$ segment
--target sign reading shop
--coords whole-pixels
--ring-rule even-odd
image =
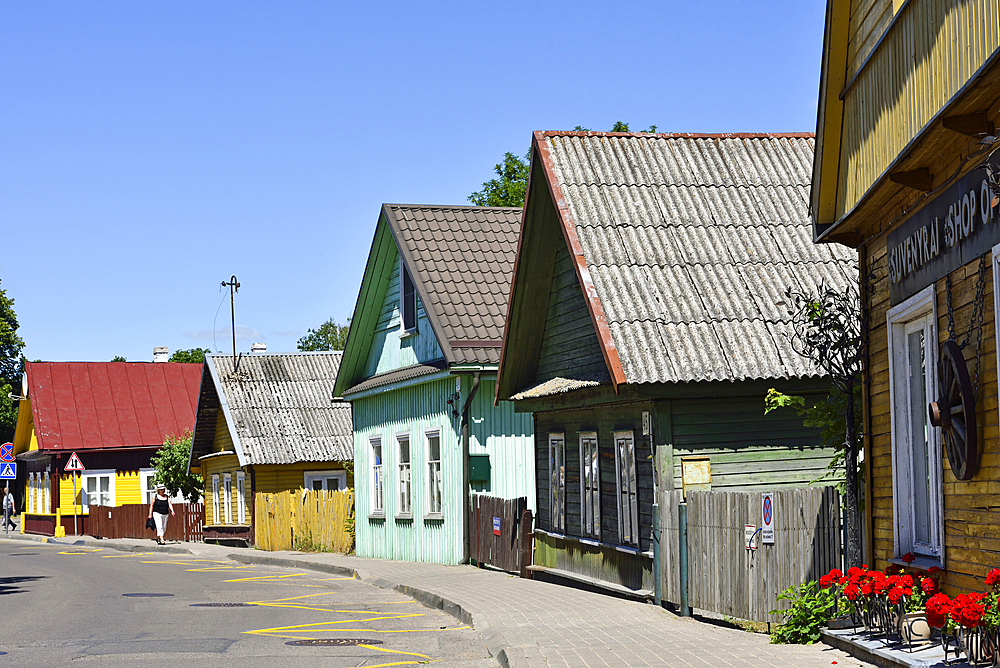
[[[1000,204],[992,206],[993,195],[981,169],[975,169],[950,187],[889,234],[887,240],[889,289],[891,305],[897,304],[949,273],[987,252],[1000,241]]]

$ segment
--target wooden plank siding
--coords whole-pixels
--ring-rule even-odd
[[[972,481],[960,482],[955,479],[946,454],[942,451],[942,489],[944,496],[944,532],[943,541],[945,564],[942,585],[949,593],[983,588],[982,579],[990,568],[998,565],[996,555],[1000,549],[1000,503],[996,500],[1000,485],[1000,457],[996,353],[996,332],[993,293],[992,261],[987,253],[987,270],[985,278],[980,381],[976,412],[982,456],[980,469]],[[888,361],[888,330],[886,316],[890,305],[885,267],[886,232],[868,241],[865,248],[875,273],[875,284],[864,306],[871,326],[870,358],[871,382],[865,389],[871,433],[865,443],[870,461],[871,492],[872,554],[876,567],[884,568],[890,559],[902,556],[894,543],[894,525],[890,380]],[[957,333],[960,341],[964,338],[972,312],[978,271],[978,258],[950,274]],[[949,339],[945,283],[943,279],[936,282],[937,336],[939,344]],[[971,375],[975,369],[974,340],[964,351]]]
[[[230,524],[239,524],[236,515],[237,502],[235,497],[237,489],[236,484],[236,474],[243,471],[235,455],[223,455],[202,461],[202,473],[205,490],[205,525],[226,525],[223,496],[224,490],[222,476],[227,473],[232,474],[232,515]],[[244,488],[244,501],[247,514],[251,513],[252,503],[250,476],[246,474]],[[214,498],[212,480],[213,475],[220,476],[219,487],[220,498],[219,503],[219,516],[214,515]],[[249,524],[251,518],[247,516],[245,524]]]
[[[564,240],[560,234],[557,250],[536,377],[536,382],[540,383],[557,377],[580,378],[581,375],[606,374],[606,365],[582,291],[577,275]]]

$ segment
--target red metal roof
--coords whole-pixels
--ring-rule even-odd
[[[162,445],[166,437],[193,430],[202,372],[202,364],[133,362],[27,362],[25,371],[35,430],[40,450],[69,450],[132,447],[148,447]]]

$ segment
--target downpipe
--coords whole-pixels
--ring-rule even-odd
[[[470,515],[471,509],[470,488],[469,429],[471,404],[479,388],[481,373],[473,372],[472,384],[468,395],[463,405],[461,420],[462,470],[463,545],[463,552],[462,563],[470,563]]]

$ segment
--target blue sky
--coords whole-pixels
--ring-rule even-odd
[[[237,349],[263,340],[271,351],[294,350],[297,339],[332,316],[343,322],[351,314],[382,202],[465,204],[507,150],[524,155],[533,131],[585,127],[606,131],[618,119],[639,130],[655,123],[661,132],[814,131],[825,2],[580,2],[350,3],[264,2],[0,3],[0,227],[3,243],[0,284],[14,300],[29,360],[151,360],[153,347],[232,349],[228,296],[219,285],[235,273],[242,286],[236,298]]]

